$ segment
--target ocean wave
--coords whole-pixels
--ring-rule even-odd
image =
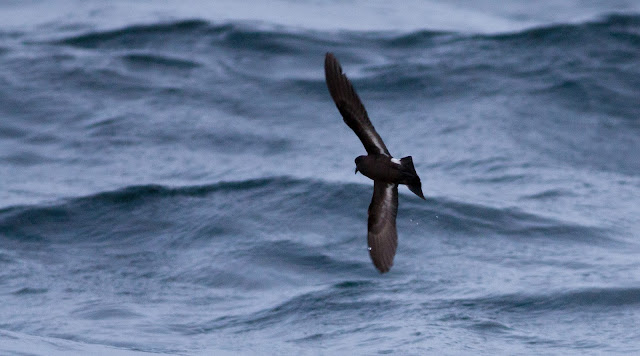
[[[85,48],[114,47],[122,46],[137,47],[147,44],[152,40],[160,40],[163,38],[167,40],[171,40],[172,36],[183,34],[194,35],[201,31],[206,30],[210,32],[225,32],[231,28],[227,25],[216,27],[211,27],[208,22],[200,20],[183,20],[183,21],[145,25],[134,25],[115,30],[92,32],[63,39],[53,42],[56,43]]]
[[[196,325],[174,324],[175,331],[188,335],[213,332],[225,329],[248,331],[264,330],[274,326],[293,325],[300,327],[306,327],[310,320],[320,321],[327,315],[340,314],[358,318],[383,320],[404,310],[411,314],[411,318],[421,314],[431,314],[440,315],[439,322],[451,323],[463,321],[471,329],[480,332],[512,333],[517,331],[508,326],[508,313],[516,313],[528,316],[560,312],[566,315],[573,312],[608,313],[613,308],[617,309],[632,308],[640,303],[640,288],[591,288],[537,295],[512,294],[466,299],[447,298],[443,300],[435,299],[412,308],[402,300],[392,298],[393,292],[375,282],[353,282],[357,286],[353,288],[330,287],[299,294],[273,306],[256,311],[227,315]],[[440,313],[448,310],[457,310],[457,315]],[[495,314],[501,315],[499,320],[486,319]],[[486,315],[482,318],[476,318],[476,314]]]
[[[431,200],[427,207],[420,207],[418,212],[412,211],[418,207],[411,201],[408,214],[408,218],[412,220],[420,220],[424,210],[429,211],[428,215],[438,217],[430,222],[433,228],[474,236],[489,236],[496,235],[523,238],[550,238],[558,240],[585,242],[589,241],[593,243],[609,241],[606,232],[593,227],[564,222],[510,208],[498,208],[476,204],[471,204],[440,199],[441,200]]]
[[[33,334],[17,332],[6,330],[0,330],[0,337],[3,341],[0,347],[0,352],[6,355],[75,355],[100,354],[107,354],[117,356],[150,356],[150,352],[140,350],[140,347],[130,347],[128,348],[124,346],[118,347],[106,345],[94,342],[85,342],[73,341],[77,338],[68,337],[34,336]],[[224,351],[221,350],[215,354],[225,355]]]
[[[155,66],[168,68],[187,69],[197,68],[201,65],[195,61],[154,54],[147,54],[142,53],[138,54],[128,54],[121,57],[130,64],[134,66],[148,67]]]
[[[565,311],[572,309],[585,310],[585,308],[592,308],[596,310],[604,311],[610,308],[622,308],[631,307],[640,304],[640,288],[603,287],[599,288],[589,288],[560,291],[556,293],[536,295],[518,294],[501,295],[468,299],[449,300],[445,302],[454,304],[459,307],[466,309],[497,310],[503,312],[519,312],[552,311],[561,310]]]
[[[569,44],[573,46],[585,43],[575,41],[578,39],[595,39],[599,36],[613,36],[618,39],[628,40],[630,44],[640,45],[640,15],[632,15],[612,14],[614,15],[604,16],[599,20],[575,24],[554,24],[547,26],[534,28],[518,32],[486,36],[492,38],[500,40],[519,40],[523,44],[527,43],[552,44]]]
[[[301,327],[314,320],[319,320],[328,315],[341,314],[354,317],[383,318],[384,315],[395,312],[404,302],[384,297],[377,297],[375,293],[380,292],[376,283],[364,282],[356,282],[357,287],[353,288],[335,287],[325,288],[299,294],[273,306],[249,313],[241,313],[233,315],[227,315],[196,326],[182,325],[175,325],[175,330],[186,334],[209,333],[216,330],[225,329],[235,329],[244,331],[252,331],[265,329],[277,325],[297,325]]]
[[[279,30],[243,23],[232,23],[214,24],[201,20],[187,20],[170,23],[163,23],[144,25],[135,25],[115,30],[92,32],[57,40],[51,43],[90,49],[109,48],[143,48],[153,46],[154,48],[179,45],[180,48],[186,48],[197,43],[207,43],[211,45],[223,45],[235,50],[250,50],[259,52],[275,54],[280,53],[296,53],[314,44],[327,45],[328,41],[323,40],[317,32],[303,32],[295,30]]]
[[[287,52],[294,51],[296,46],[284,45],[288,40],[297,45],[313,43],[325,46],[330,44],[339,45],[341,41],[350,42],[355,41],[400,48],[423,47],[430,44],[440,44],[469,38],[511,41],[516,40],[522,44],[536,42],[547,45],[560,43],[575,44],[575,40],[581,36],[610,35],[636,45],[640,44],[640,15],[628,15],[614,14],[603,17],[599,20],[575,24],[554,24],[515,32],[490,35],[472,35],[447,31],[420,30],[407,33],[399,33],[395,31],[346,31],[326,33],[281,26],[267,26],[263,24],[244,22],[212,23],[201,19],[183,20],[174,22],[127,26],[120,29],[91,32],[72,36],[54,41],[55,43],[87,48],[114,47],[138,47],[162,40],[171,41],[171,36],[179,36],[188,35],[196,40],[200,38],[217,39],[239,48],[254,49],[266,52]]]
[[[286,176],[199,186],[171,187],[155,185],[136,186],[69,200],[50,206],[27,206],[11,207],[0,210],[0,234],[6,238],[28,241],[111,241],[132,236],[144,237],[185,235],[196,241],[201,233],[230,235],[255,229],[266,236],[276,233],[288,239],[286,231],[323,231],[328,234],[345,234],[354,231],[354,221],[365,221],[371,188],[366,185],[329,183],[310,180],[296,180]],[[507,208],[498,208],[452,201],[441,198],[432,198],[426,203],[417,203],[410,199],[402,202],[398,219],[409,221],[421,221],[424,229],[473,236],[499,236],[559,239],[593,243],[607,241],[606,232],[590,227],[577,225]],[[330,216],[347,227],[325,226]],[[256,221],[267,221],[270,223],[256,225]],[[270,249],[263,246],[258,249]]]
[[[345,63],[350,63],[350,75],[360,90],[382,91],[405,98],[406,94],[435,97],[448,97],[523,93],[527,95],[549,96],[549,99],[582,111],[604,113],[637,121],[639,109],[630,103],[638,94],[637,67],[633,65],[640,60],[640,28],[638,15],[611,15],[600,20],[576,24],[560,24],[495,35],[472,35],[461,33],[423,30],[409,33],[383,32],[321,32],[257,24],[232,22],[217,24],[201,20],[193,20],[130,26],[115,30],[91,32],[63,38],[49,43],[108,53],[118,60],[111,68],[75,69],[66,74],[65,80],[71,79],[87,87],[110,90],[116,95],[144,95],[146,90],[174,88],[181,93],[192,86],[176,85],[193,76],[205,76],[215,83],[225,83],[218,93],[216,87],[194,89],[203,92],[209,91],[227,101],[231,100],[228,85],[236,86],[238,81],[297,94],[301,92],[320,95],[323,88],[320,68],[322,55],[328,51],[335,51]],[[153,70],[151,80],[138,71]],[[290,57],[305,58],[292,65]],[[236,90],[247,90],[245,85]]]

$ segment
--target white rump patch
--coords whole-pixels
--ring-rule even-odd
[[[391,162],[396,164],[399,165],[401,164],[401,161],[395,158],[391,158]]]

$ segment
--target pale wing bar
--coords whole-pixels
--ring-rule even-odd
[[[374,265],[382,273],[388,272],[392,265],[398,243],[397,239],[396,220],[398,205],[398,184],[390,184],[378,181],[374,181],[374,191],[371,203],[368,212],[368,242],[369,252]]]
[[[367,112],[349,80],[343,72],[341,67],[338,61],[332,53],[327,53],[325,59],[325,74],[327,86],[332,97],[345,122],[356,134],[363,144],[368,154],[382,154],[390,156],[390,154],[381,138],[370,121]]]

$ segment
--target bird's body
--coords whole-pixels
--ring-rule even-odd
[[[325,59],[325,75],[328,88],[333,99],[346,124],[353,130],[362,142],[368,154],[355,158],[356,170],[374,181],[374,192],[368,212],[368,243],[370,255],[375,266],[382,273],[387,272],[392,265],[397,246],[396,218],[398,205],[398,184],[404,184],[419,197],[424,198],[421,187],[421,181],[415,170],[411,155],[400,159],[393,158],[368,118],[367,112],[347,77],[343,72],[339,63],[333,54],[327,53]]]
[[[371,154],[372,155],[360,156],[356,159],[356,170],[365,176],[375,181],[379,181],[387,183],[398,183],[402,178],[402,172],[400,169],[400,163],[398,160],[392,161],[391,157],[385,155]]]
[[[406,157],[399,160],[385,155],[371,154],[357,157],[355,161],[356,165],[356,171],[373,180],[386,183],[403,184],[408,186],[415,194],[424,199],[421,189],[421,183],[413,165],[411,156]],[[419,185],[416,190],[412,189],[415,185]]]

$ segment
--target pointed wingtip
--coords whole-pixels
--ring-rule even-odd
[[[325,57],[325,69],[329,67],[331,63],[336,63],[337,61],[336,57],[334,56],[332,52],[326,52]]]
[[[337,76],[343,75],[342,68],[336,57],[334,56],[332,52],[326,52],[324,64],[325,73],[325,77],[329,87],[336,84],[330,84],[330,82],[335,82]],[[331,87],[330,90],[331,92]]]
[[[386,261],[388,262],[377,260],[373,260],[373,256],[372,255],[372,260],[375,267],[380,274],[384,274],[390,271],[391,268],[393,264],[393,261]]]

